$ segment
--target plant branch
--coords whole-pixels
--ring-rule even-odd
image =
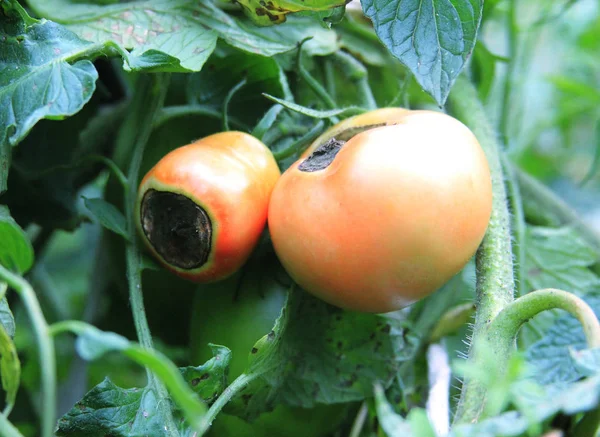
[[[323,130],[325,124],[321,119],[313,128],[289,146],[282,150],[274,152],[273,154],[276,160],[280,161],[294,155],[296,153],[301,150],[302,147],[305,146],[316,139],[320,135]]]
[[[457,80],[449,97],[449,101],[454,114],[472,130],[486,154],[492,177],[493,201],[492,212],[486,235],[477,253],[476,260],[477,270],[476,305],[477,309],[472,340],[469,350],[469,361],[485,370],[486,365],[485,354],[480,345],[481,340],[485,338],[490,321],[507,305],[514,300],[514,286],[512,252],[510,229],[510,216],[507,206],[507,198],[499,152],[500,147],[497,141],[495,132],[486,115],[483,107],[478,98],[477,91],[465,76],[461,76]],[[481,414],[485,406],[486,390],[478,380],[468,377],[463,383],[462,391],[454,422],[475,422]],[[503,353],[507,348],[496,344],[506,339],[495,339],[491,347]],[[507,361],[509,357],[498,357]]]
[[[525,246],[526,242],[525,237],[526,229],[522,198],[518,182],[517,181],[514,169],[510,164],[506,156],[502,154],[502,162],[506,178],[505,180],[510,204],[511,216],[511,225],[513,240],[514,262],[514,271],[517,296],[521,296],[526,293],[525,268]]]
[[[49,332],[48,326],[34,291],[29,283],[21,277],[11,272],[0,264],[0,280],[5,282],[20,295],[32,324],[39,351],[39,364],[41,371],[41,405],[43,409],[41,424],[41,437],[52,437],[55,424],[56,406],[56,368],[54,344]]]
[[[129,116],[122,125],[117,139],[116,156],[115,161],[122,165],[127,156],[131,156],[127,176],[129,184],[125,193],[124,208],[127,221],[127,231],[129,240],[126,251],[126,262],[129,293],[132,313],[138,339],[141,346],[151,350],[153,346],[152,338],[146,316],[143,299],[141,278],[142,266],[140,250],[135,225],[136,216],[135,211],[139,173],[144,151],[149,138],[158,112],[162,107],[168,88],[169,76],[165,74],[140,75],[137,81],[129,112]],[[155,391],[158,399],[159,413],[162,414],[165,427],[171,435],[176,436],[176,428],[172,414],[168,393],[163,383],[147,368],[148,383]],[[133,153],[128,152],[133,147]]]
[[[198,104],[191,104],[189,105],[182,105],[168,106],[161,109],[158,113],[154,121],[154,127],[155,129],[161,126],[167,122],[173,119],[186,116],[204,116],[222,120],[223,115],[222,111],[218,111],[212,107]],[[229,124],[237,129],[249,130],[248,126],[236,118],[228,115]]]
[[[355,83],[359,92],[360,100],[361,98],[360,105],[368,109],[377,109],[377,104],[368,81],[368,71],[364,65],[348,53],[341,51],[337,51],[332,55],[334,60],[338,63],[346,76]]]
[[[563,309],[578,319],[582,326],[589,348],[595,348],[600,347],[600,324],[593,311],[582,299],[571,293],[562,290],[549,288],[531,292],[519,298],[503,309],[491,323],[488,333],[489,338],[497,336],[514,339],[522,325],[541,312],[552,309]]]
[[[368,416],[368,407],[366,401],[363,401],[353,423],[349,436],[350,437],[360,437],[362,431],[364,427],[365,422]]]
[[[225,405],[238,393],[251,383],[258,374],[241,374],[226,388],[212,405],[202,420],[201,431],[200,436],[204,435],[209,428],[216,417]]]
[[[4,414],[0,414],[0,436],[5,437],[25,437],[19,431],[7,418]]]

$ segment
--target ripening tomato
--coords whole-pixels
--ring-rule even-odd
[[[330,303],[344,308],[368,312],[389,312],[400,308],[432,293],[463,268],[481,243],[491,215],[492,197],[491,176],[485,155],[472,131],[455,119],[439,112],[395,110],[387,108],[347,120],[329,130],[329,136],[317,139],[307,154],[290,167],[279,180],[273,192],[269,208],[269,228],[277,255],[288,272],[301,287]]]
[[[198,282],[209,282],[225,278],[239,269],[248,258],[265,226],[269,199],[275,183],[280,175],[279,168],[269,149],[261,142],[250,135],[240,132],[223,132],[206,137],[193,143],[174,150],[163,157],[144,177],[139,188],[136,208],[138,229],[147,247],[164,266],[181,277]]]

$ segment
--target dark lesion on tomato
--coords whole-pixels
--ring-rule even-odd
[[[327,168],[333,161],[345,143],[345,141],[341,141],[335,138],[333,138],[315,149],[311,155],[299,164],[298,170],[305,172],[313,172]]]
[[[167,263],[179,268],[189,270],[199,268],[207,262],[211,251],[212,241],[212,223],[205,210],[189,198],[181,194],[150,189],[144,194],[141,204],[141,226],[146,237],[152,246]]]

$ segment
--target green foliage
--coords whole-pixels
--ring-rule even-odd
[[[63,436],[185,436],[250,437],[350,435],[354,437],[436,436],[438,423],[430,418],[461,410],[459,398],[477,381],[476,417],[464,424],[459,413],[448,437],[542,436],[554,429],[579,437],[594,436],[599,423],[600,353],[588,348],[579,320],[557,310],[546,311],[525,322],[517,337],[517,348],[502,356],[492,342],[466,357],[472,338],[484,338],[497,314],[509,300],[498,291],[512,289],[510,257],[508,242],[524,250],[523,292],[558,287],[582,297],[597,314],[600,310],[600,238],[590,226],[598,213],[599,103],[600,11],[587,0],[513,2],[465,0],[362,0],[365,13],[338,0],[244,0],[234,4],[209,0],[0,0],[0,380],[0,435]],[[132,217],[135,191],[141,177],[168,151],[228,127],[258,136],[271,150],[283,171],[331,124],[379,105],[439,110],[451,92],[451,113],[473,128],[487,153],[494,153],[498,126],[509,161],[567,191],[565,199],[587,213],[587,222],[550,192],[517,175],[526,221],[524,236],[496,222],[481,254],[435,294],[391,314],[363,314],[334,308],[299,289],[276,261],[267,229],[244,269],[223,282],[197,285],[172,276],[139,249]],[[452,362],[448,412],[431,402],[436,362],[428,358],[431,342]],[[477,88],[465,93],[465,78],[457,79],[464,68]],[[495,202],[503,217],[508,217],[507,205]],[[473,315],[490,317],[472,327]],[[493,173],[498,188],[506,175]],[[56,422],[54,402],[63,416]]]
[[[377,34],[394,56],[409,68],[421,86],[432,95],[439,105],[444,104],[454,81],[461,71],[475,44],[483,7],[483,1],[453,0],[455,1],[428,0],[423,2],[409,1],[366,0],[362,3],[365,13],[373,22]]]
[[[91,44],[79,38],[74,34],[52,22],[47,21],[35,22],[19,7],[5,0],[0,4],[0,37],[3,42],[0,51],[4,66],[0,80],[0,156],[3,162],[3,170],[0,174],[0,193],[6,189],[7,162],[10,158],[10,147],[19,143],[39,120],[43,118],[59,119],[77,113],[90,98],[94,92],[97,73],[91,62],[85,59],[77,60]]]
[[[33,263],[33,249],[28,237],[19,225],[15,222],[6,206],[0,204],[0,238],[2,242],[2,246],[0,246],[0,264],[20,273],[24,273],[30,269]]]

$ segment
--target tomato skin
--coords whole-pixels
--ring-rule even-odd
[[[391,108],[381,108],[351,117],[344,120],[331,127],[317,138],[301,155],[301,159],[307,158],[316,148],[325,143],[330,139],[335,137],[339,139],[347,140],[346,136],[356,134],[362,131],[371,129],[377,127],[387,126],[397,124],[402,122],[407,114],[412,111],[402,108],[393,107]]]
[[[399,116],[394,125],[372,128],[356,135],[346,142],[328,167],[313,172],[299,171],[302,158],[291,166],[281,177],[272,194],[269,210],[269,228],[277,255],[288,272],[301,287],[328,302],[343,308],[367,312],[387,312],[397,310],[432,293],[459,271],[473,255],[483,239],[491,214],[492,199],[491,176],[485,155],[475,137],[466,126],[448,115],[431,111],[409,111]]]
[[[248,258],[265,226],[270,195],[280,172],[272,153],[263,143],[250,135],[240,132],[223,132],[206,137],[186,146],[173,150],[162,158],[143,178],[139,187],[136,208],[138,230],[149,251],[167,268],[179,276],[195,282],[208,282],[223,279],[238,270]],[[190,199],[204,210],[212,228],[210,239],[210,249],[205,263],[193,268],[184,268],[172,264],[159,254],[142,229],[142,201],[149,190],[180,194]]]

